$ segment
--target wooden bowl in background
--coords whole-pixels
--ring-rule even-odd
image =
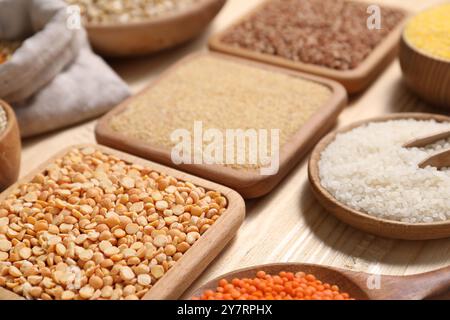
[[[322,139],[313,151],[309,163],[308,174],[311,188],[318,201],[326,210],[334,215],[342,221],[360,230],[379,236],[388,238],[408,240],[426,240],[446,238],[450,237],[450,220],[440,222],[411,224],[397,221],[378,218],[361,211],[356,210],[339,201],[326,189],[321,184],[319,171],[319,163],[322,153],[335,139],[338,134],[347,132],[353,129],[369,123],[403,119],[430,120],[434,120],[438,122],[450,122],[450,117],[433,114],[419,113],[398,113],[358,122],[344,128],[332,132]]]
[[[86,27],[91,45],[100,55],[112,57],[119,57],[143,55],[153,53],[161,50],[170,48],[188,41],[201,33],[222,8],[227,0],[203,0],[184,10],[173,13],[164,14],[158,17],[149,19],[141,22],[133,22],[121,24],[88,24]]]
[[[400,62],[403,73],[404,80],[407,86],[421,98],[427,102],[441,108],[450,109],[450,61],[434,57],[420,50],[415,48],[411,45],[403,34],[400,47]]]
[[[0,108],[4,108],[7,119],[7,125],[4,131],[0,132],[0,191],[4,190],[16,181],[19,175],[21,156],[21,142],[19,128],[14,112],[10,106],[4,101],[0,100]]]

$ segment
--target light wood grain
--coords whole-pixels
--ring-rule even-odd
[[[335,125],[336,119],[347,103],[347,95],[344,89],[339,83],[319,77],[253,62],[220,54],[204,53],[189,56],[178,62],[148,87],[136,96],[131,97],[100,119],[96,128],[96,138],[98,143],[131,153],[202,177],[225,185],[238,191],[245,199],[260,197],[270,192],[283,178],[314,145],[317,141]],[[298,130],[280,150],[279,159],[279,169],[276,175],[261,175],[259,169],[238,170],[220,165],[207,165],[185,164],[177,165],[172,162],[171,149],[153,145],[113,130],[110,125],[112,119],[123,112],[134,103],[135,99],[156,87],[162,81],[184,65],[204,56],[210,56],[275,72],[289,75],[296,78],[309,80],[327,87],[331,92],[331,96]]]
[[[312,190],[314,194],[321,204],[331,213],[344,222],[356,228],[375,235],[385,237],[396,239],[413,240],[425,240],[445,238],[450,237],[450,221],[429,223],[421,223],[413,224],[378,218],[361,211],[356,210],[343,203],[339,202],[332,194],[322,186],[320,177],[319,162],[323,151],[335,140],[337,135],[347,132],[370,123],[404,119],[427,120],[434,120],[438,122],[450,122],[450,117],[423,113],[396,113],[357,122],[341,129],[336,130],[325,137],[319,142],[312,152],[308,167],[308,175]],[[440,157],[431,157],[428,161],[430,165],[434,165],[443,164],[438,161],[445,158],[445,154]]]
[[[16,181],[19,175],[21,154],[21,142],[18,124],[14,113],[11,107],[4,101],[0,100],[0,108],[3,109],[6,115],[7,123],[6,127],[0,132],[0,192]]]
[[[65,148],[40,165],[0,195],[0,201],[4,200],[10,193],[14,191],[19,184],[26,183],[32,180],[37,174],[42,172],[52,163],[63,156],[69,151],[74,148],[80,149],[91,146],[105,154],[116,156],[126,162],[152,168],[154,171],[174,177],[181,181],[187,181],[192,183],[207,190],[217,191],[224,195],[228,201],[228,205],[226,210],[221,216],[183,256],[149,291],[142,299],[147,300],[170,299],[177,299],[202,272],[234,236],[245,218],[245,204],[241,196],[231,189],[203,179],[124,153],[113,149],[98,145],[88,144],[83,145],[78,145]],[[0,288],[0,299],[11,299],[14,295],[6,289]],[[20,298],[16,294],[15,298]]]
[[[99,54],[112,57],[123,57],[149,54],[176,46],[193,38],[203,31],[224,5],[227,0],[202,0],[178,12],[168,14],[143,21],[138,22],[122,23],[88,24],[86,27],[91,45]]]
[[[263,8],[266,2],[269,2],[273,0],[267,0],[240,18],[230,27],[212,36],[209,41],[209,45],[212,50],[246,58],[309,73],[332,79],[341,83],[351,95],[367,88],[385,68],[397,55],[398,51],[398,45],[406,18],[408,14],[404,9],[395,7],[396,9],[404,12],[405,17],[371,53],[361,64],[354,69],[350,70],[336,70],[316,65],[304,63],[269,54],[259,53],[252,50],[241,48],[221,42],[224,35],[228,33],[233,26],[238,25],[250,18],[255,13]]]
[[[393,240],[374,236],[357,230],[341,222],[321,207],[311,192],[307,178],[307,160],[303,159],[290,173],[270,194],[258,200],[247,201],[247,217],[237,235],[184,295],[185,299],[191,297],[193,290],[209,280],[233,270],[248,266],[278,262],[296,262],[320,264],[356,271],[363,271],[371,274],[404,275],[426,272],[450,265],[450,239],[423,241],[409,241]],[[338,127],[343,127],[356,121],[394,112],[424,112],[443,113],[419,99],[403,85],[401,69],[397,60],[388,67],[366,91],[352,98],[351,103],[339,117]],[[229,0],[206,34],[189,44],[179,48],[149,57],[130,60],[108,60],[115,70],[130,84],[134,92],[140,91],[153,79],[174,62],[192,52],[204,49],[209,35],[225,28],[238,17],[259,3],[259,0]],[[94,130],[95,122],[91,121],[85,124],[24,141],[24,150],[22,156],[22,174],[28,172],[38,164],[46,160],[48,156],[68,145],[79,143],[95,143]],[[407,1],[395,0],[378,0],[379,3],[397,5],[416,12],[432,5],[444,2],[443,0],[411,0]]]

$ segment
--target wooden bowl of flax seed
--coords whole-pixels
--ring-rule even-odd
[[[104,56],[115,57],[135,56],[148,54],[173,47],[189,41],[201,33],[224,6],[227,0],[160,0],[129,2],[124,0],[112,1],[95,1],[65,0],[70,4],[80,6],[81,11],[91,44],[96,52]]]
[[[2,191],[8,187],[16,181],[19,175],[21,155],[21,144],[19,128],[14,112],[10,106],[4,101],[0,100],[0,191]]]
[[[371,84],[397,55],[398,43],[404,23],[408,13],[401,8],[384,5],[378,7],[381,11],[381,26],[368,27],[367,13],[371,5],[361,1],[327,0],[264,0],[225,29],[213,35],[209,40],[209,46],[211,50],[299,71],[331,79],[341,83],[351,95],[360,92]]]

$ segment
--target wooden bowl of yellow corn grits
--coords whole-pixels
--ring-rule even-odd
[[[198,0],[190,6],[178,11],[164,13],[159,16],[141,20],[122,23],[87,23],[86,28],[90,42],[96,52],[103,56],[116,57],[138,56],[153,53],[179,45],[193,39],[204,31],[208,25],[220,11],[226,2],[226,0]]]
[[[421,12],[410,19],[405,27],[401,41],[400,50],[400,62],[405,82],[409,88],[425,101],[435,106],[447,109],[450,109],[450,2],[436,6]]]

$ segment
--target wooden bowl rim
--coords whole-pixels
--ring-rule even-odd
[[[193,291],[192,295],[189,298],[199,297],[205,290],[212,288],[217,287],[218,283],[221,279],[226,279],[230,280],[235,277],[239,274],[249,272],[255,272],[254,278],[258,271],[264,271],[269,274],[274,275],[279,272],[284,271],[288,268],[298,268],[298,272],[302,272],[305,269],[312,268],[321,269],[326,272],[331,274],[332,273],[338,274],[347,281],[353,285],[361,291],[358,295],[364,295],[367,300],[368,296],[358,283],[348,277],[346,272],[348,271],[338,268],[324,265],[307,263],[297,262],[280,262],[276,263],[271,263],[251,266],[238,269],[231,271],[216,277],[204,283]],[[276,272],[274,271],[272,272],[268,269],[277,269],[280,268],[280,271]],[[320,277],[318,277],[321,281]]]
[[[2,132],[0,132],[0,141],[2,141],[5,137],[9,135],[9,134],[13,129],[14,125],[16,122],[15,114],[11,106],[3,100],[0,99],[0,107],[1,109],[2,107],[6,114],[7,125],[6,126]]]
[[[308,166],[309,178],[310,183],[326,198],[331,201],[337,206],[343,210],[345,210],[347,215],[356,215],[359,219],[379,223],[381,222],[384,226],[398,227],[406,227],[410,229],[421,230],[439,226],[443,226],[450,227],[450,220],[430,223],[420,223],[414,224],[379,218],[373,216],[362,211],[358,211],[338,201],[329,191],[324,188],[320,182],[319,169],[318,164],[321,154],[325,149],[330,144],[335,140],[336,135],[347,132],[358,127],[375,122],[382,122],[392,120],[408,119],[423,120],[435,120],[438,122],[450,122],[450,117],[443,115],[427,113],[395,113],[387,115],[364,120],[358,121],[330,133],[322,139],[312,151]]]
[[[436,4],[429,7],[409,17],[408,17],[403,29],[401,39],[408,48],[427,59],[432,60],[436,62],[443,63],[449,65],[450,65],[450,59],[446,59],[441,57],[435,56],[426,51],[416,47],[407,39],[406,34],[406,29],[413,19],[423,13],[438,7],[445,5],[449,5],[450,3],[444,2],[445,3]]]
[[[222,7],[224,6],[227,0],[200,0],[199,2],[195,3],[191,6],[178,11],[170,12],[161,15],[154,18],[149,18],[138,21],[134,21],[123,23],[114,23],[110,22],[104,23],[88,23],[84,26],[88,31],[93,30],[121,29],[126,29],[132,27],[151,27],[162,23],[175,22],[181,19],[195,16],[204,11],[211,6],[215,4],[219,4],[222,2]]]

